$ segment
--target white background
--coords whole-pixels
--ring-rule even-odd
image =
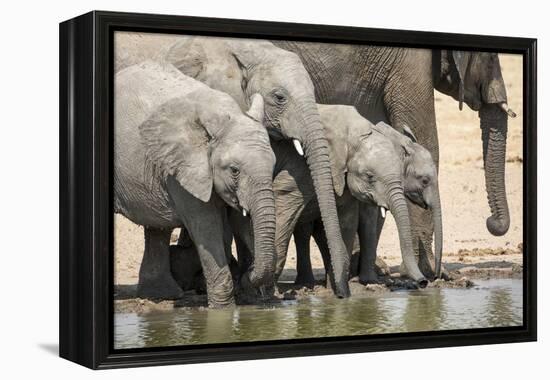
[[[439,1],[423,4],[418,1],[335,1],[331,2],[288,0],[246,2],[237,0],[223,1],[204,0],[188,1],[139,0],[117,1],[73,1],[67,2],[10,0],[3,2],[1,28],[0,83],[1,105],[0,172],[2,176],[0,191],[1,254],[0,277],[0,377],[7,379],[44,376],[51,378],[172,378],[176,376],[210,378],[216,376],[264,379],[278,378],[291,379],[302,376],[309,378],[433,378],[456,379],[508,378],[519,379],[532,375],[547,376],[550,347],[547,319],[549,281],[542,277],[549,269],[547,256],[550,247],[540,215],[550,212],[550,203],[541,196],[548,192],[550,149],[542,149],[550,140],[549,131],[544,124],[548,104],[549,75],[544,69],[550,69],[548,56],[550,33],[548,14],[543,1]],[[105,371],[94,372],[57,357],[58,323],[58,23],[93,9],[297,22],[431,31],[535,37],[539,39],[539,97],[539,343],[533,343],[284,359]]]

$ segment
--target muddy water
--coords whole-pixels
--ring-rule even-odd
[[[120,313],[115,315],[115,349],[128,348],[280,339],[404,332],[508,326],[522,325],[522,280],[504,279],[502,280],[476,281],[476,287],[468,289],[427,289],[415,291],[387,292],[342,300],[312,296],[299,301],[285,301],[274,306],[241,306],[230,310],[178,309],[168,312],[158,312],[139,315],[135,313]]]

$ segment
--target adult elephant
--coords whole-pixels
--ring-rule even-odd
[[[370,46],[284,41],[273,41],[276,45],[299,55],[313,82],[317,101],[326,104],[343,104],[354,105],[361,114],[372,122],[384,121],[401,131],[406,126],[410,127],[421,145],[427,147],[438,167],[439,151],[434,104],[434,88],[458,100],[461,110],[463,102],[479,113],[482,135],[486,185],[491,215],[487,220],[487,227],[490,233],[497,236],[503,235],[508,231],[510,220],[505,189],[505,158],[507,127],[507,115],[516,116],[507,106],[507,96],[497,53],[449,51]],[[428,276],[433,276],[431,251],[433,227],[430,211],[409,204],[410,213],[413,220],[414,250],[419,257],[422,271]]]
[[[265,100],[265,109],[263,123],[272,137],[276,139],[290,139],[300,155],[305,155],[310,171],[329,243],[334,289],[335,294],[339,297],[349,297],[348,275],[349,271],[349,257],[341,235],[330,168],[328,145],[318,111],[312,82],[299,57],[295,54],[277,47],[268,41],[209,37],[185,37],[171,47],[164,58],[185,74],[207,84],[211,87],[231,95],[244,110],[249,107],[251,94],[259,93]]]
[[[148,61],[122,70],[115,76],[115,116],[114,199],[115,211],[122,214],[135,223],[144,226],[145,238],[145,251],[139,276],[138,293],[141,297],[156,298],[175,298],[182,293],[170,274],[169,239],[173,228],[184,226],[195,243],[205,278],[209,307],[219,307],[233,304],[233,281],[228,263],[226,240],[224,236],[226,221],[226,204],[251,218],[253,227],[255,255],[250,270],[242,277],[247,285],[258,286],[271,285],[275,266],[275,209],[272,181],[275,159],[266,130],[257,120],[263,117],[263,98],[255,94],[248,115],[244,115],[231,97],[184,75],[173,66]]]

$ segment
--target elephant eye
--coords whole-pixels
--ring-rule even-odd
[[[236,176],[240,174],[240,170],[235,166],[230,166],[230,170],[232,175],[235,176]]]
[[[423,186],[427,186],[429,184],[430,180],[428,177],[421,177],[421,180],[420,180]]]
[[[276,103],[281,105],[286,103],[287,101],[286,95],[281,92],[282,91],[275,91],[273,94],[273,98],[274,98]]]

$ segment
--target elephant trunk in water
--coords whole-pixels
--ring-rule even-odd
[[[480,125],[482,130],[483,152],[486,186],[488,200],[492,215],[486,221],[487,228],[491,234],[498,236],[502,236],[508,231],[510,223],[510,218],[506,195],[505,184],[505,163],[507,132],[507,115],[498,104],[484,104],[479,111]]]
[[[349,255],[343,242],[338,217],[332,178],[328,145],[320,119],[316,105],[310,109],[302,110],[302,114],[308,127],[302,138],[304,145],[306,157],[313,181],[330,252],[333,285],[336,296],[341,298],[350,297],[348,281],[349,273]]]
[[[411,225],[408,208],[400,178],[395,180],[387,183],[386,188],[388,203],[389,208],[395,219],[397,227],[404,266],[408,276],[417,282],[420,287],[424,288],[428,282],[419,269],[414,253],[412,241]]]
[[[255,189],[250,205],[250,211],[252,222],[254,238],[254,260],[248,272],[248,279],[251,285],[256,287],[264,285],[272,285],[276,259],[274,242],[275,236],[275,206],[273,190],[271,185],[272,179],[268,178],[259,185],[251,186]]]

